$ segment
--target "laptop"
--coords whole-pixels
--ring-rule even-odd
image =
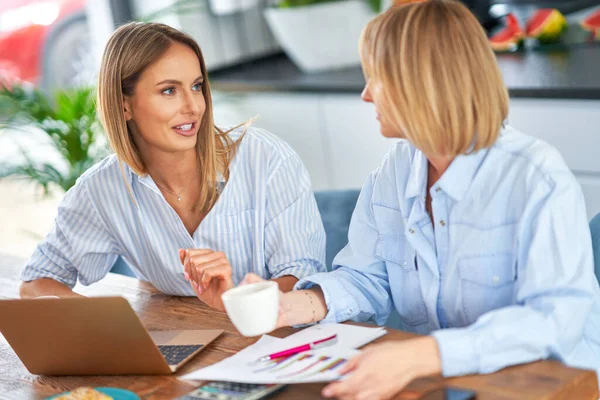
[[[122,297],[97,297],[93,298],[53,298],[0,300],[0,332],[31,374],[42,375],[152,375],[173,373],[218,337],[224,330],[187,330],[147,331],[126,299]]]

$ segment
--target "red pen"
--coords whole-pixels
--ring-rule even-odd
[[[312,350],[324,347],[335,344],[337,341],[337,334],[332,335],[332,336],[313,342],[275,353],[260,358],[255,362],[261,362],[289,356],[305,351]]]

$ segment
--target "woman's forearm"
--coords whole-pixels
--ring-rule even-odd
[[[44,296],[73,297],[85,297],[74,292],[67,286],[55,280],[48,278],[43,278],[32,281],[22,283],[20,287],[20,295],[22,299]]]
[[[323,292],[318,285],[310,289],[294,291],[283,294],[287,297],[283,303],[284,311],[286,316],[285,320],[287,325],[297,325],[313,323],[320,321],[326,316],[328,311]]]

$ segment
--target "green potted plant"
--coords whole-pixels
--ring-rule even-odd
[[[382,0],[277,0],[273,6],[265,9],[265,17],[273,34],[286,53],[299,68],[306,72],[314,72],[358,65],[360,61],[357,46],[362,28],[382,9]]]
[[[85,170],[108,154],[108,146],[96,116],[95,97],[95,90],[91,88],[80,88],[57,92],[51,97],[40,90],[17,83],[16,84],[0,86],[0,131],[4,135],[15,135],[15,140],[21,150],[22,160],[10,163],[5,160],[0,163],[0,178],[13,177],[25,178],[41,186],[46,194],[53,183],[65,192],[74,185],[77,179]],[[32,135],[34,131],[42,132],[60,158],[60,162],[54,163],[37,159],[31,155],[30,151],[19,144],[24,136]]]

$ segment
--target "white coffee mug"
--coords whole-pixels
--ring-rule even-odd
[[[226,291],[221,295],[224,306],[231,321],[241,334],[245,336],[256,336],[270,332],[275,329],[278,317],[279,309],[279,287],[277,283],[273,281],[266,281],[236,287]]]

